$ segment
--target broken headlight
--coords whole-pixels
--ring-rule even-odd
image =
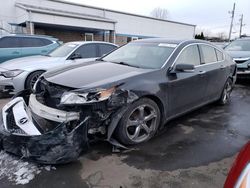
[[[82,93],[76,92],[65,92],[62,96],[60,102],[60,104],[68,105],[77,104],[85,104],[98,102],[106,100],[115,92],[115,87],[113,87],[109,89],[105,89],[91,92]]]

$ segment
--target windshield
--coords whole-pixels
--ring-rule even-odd
[[[250,40],[236,40],[232,42],[225,48],[225,50],[230,51],[250,51]]]
[[[173,51],[174,49],[177,45],[176,44],[156,43],[140,43],[136,42],[134,43],[130,43],[118,49],[106,56],[101,60],[106,61],[107,61],[115,63],[118,63],[130,66],[138,67],[143,68],[151,68],[156,69],[161,68]]]
[[[56,49],[49,54],[50,57],[65,57],[69,55],[78,45],[76,44],[65,44],[61,46]]]

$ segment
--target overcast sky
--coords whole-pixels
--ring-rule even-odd
[[[150,15],[150,13],[155,7],[159,7],[167,9],[169,13],[168,18],[170,20],[189,23],[197,25],[196,31],[199,32],[202,30],[205,32],[205,35],[217,35],[217,33],[224,32],[227,37],[228,35],[230,23],[230,16],[229,11],[232,10],[233,4],[235,1],[236,5],[234,24],[233,30],[234,36],[239,36],[239,23],[240,15],[243,14],[244,16],[244,24],[246,24],[243,28],[243,33],[250,35],[250,0],[150,0],[146,1],[126,0],[121,1],[115,0],[67,0],[74,2],[89,5],[111,9],[133,13],[144,15]]]

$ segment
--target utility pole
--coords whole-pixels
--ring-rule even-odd
[[[241,38],[242,31],[243,23],[243,15],[242,13],[240,20],[240,27],[239,38]]]
[[[229,12],[231,15],[231,21],[229,33],[229,43],[231,39],[232,28],[233,26],[233,22],[235,13],[235,4],[234,2],[233,9],[233,10]]]

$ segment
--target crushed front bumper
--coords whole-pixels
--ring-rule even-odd
[[[53,110],[46,108],[46,109],[37,101],[31,95],[30,99],[31,105],[31,109],[33,104],[40,110],[34,110],[34,113],[38,113],[48,119],[53,118],[57,118],[57,123],[55,128],[43,134],[38,128],[37,124],[34,120],[30,107],[27,107],[25,102],[21,97],[17,97],[5,106],[0,114],[0,144],[2,149],[8,152],[24,158],[37,161],[46,164],[55,164],[66,163],[77,159],[82,152],[88,149],[88,118],[86,118],[79,123],[76,127],[69,131],[67,124],[78,117],[76,113],[67,113],[63,111]]]

